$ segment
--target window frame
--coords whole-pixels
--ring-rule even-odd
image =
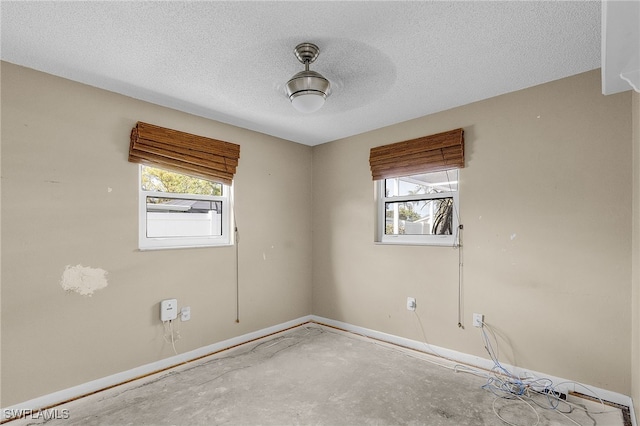
[[[375,243],[379,244],[388,245],[413,245],[457,247],[459,243],[459,196],[460,186],[459,181],[460,169],[455,169],[458,173],[458,181],[457,190],[437,193],[398,196],[386,197],[386,180],[399,178],[401,177],[391,177],[384,179],[375,180],[376,196],[376,210],[377,214]],[[386,224],[386,203],[398,203],[423,200],[443,199],[444,198],[453,198],[452,234],[446,235],[436,235],[432,234],[426,235],[393,235],[385,234]]]
[[[230,246],[234,244],[231,231],[233,223],[233,185],[222,184],[222,196],[181,193],[170,193],[155,191],[146,191],[142,189],[142,169],[143,165],[139,165],[137,187],[138,185],[138,247],[140,251],[171,249]],[[217,201],[222,202],[222,210],[221,225],[222,231],[220,236],[147,237],[147,197],[160,198]]]

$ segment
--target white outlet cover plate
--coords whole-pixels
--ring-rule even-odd
[[[183,307],[180,312],[181,314],[181,321],[186,321],[190,320],[191,315],[190,308],[191,307]]]
[[[412,297],[407,297],[407,310],[414,311],[415,311],[416,307],[416,299]]]
[[[483,314],[474,313],[473,316],[473,326],[476,327],[482,327],[483,322],[483,318],[484,318]]]

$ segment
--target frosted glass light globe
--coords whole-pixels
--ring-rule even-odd
[[[325,101],[325,97],[321,94],[317,92],[308,92],[299,94],[292,99],[291,102],[294,108],[299,111],[303,113],[310,113],[314,112],[318,110],[324,105]]]

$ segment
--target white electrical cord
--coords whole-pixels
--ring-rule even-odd
[[[498,342],[494,330],[487,324],[483,322],[481,330],[484,346],[494,364],[491,374],[483,388],[490,391],[496,395],[493,405],[494,412],[499,419],[512,426],[520,426],[509,422],[500,416],[499,411],[496,411],[495,404],[498,399],[517,399],[527,404],[537,414],[537,420],[534,426],[538,424],[540,419],[535,407],[525,400],[525,398],[541,408],[554,411],[574,424],[579,426],[583,426],[567,415],[572,413],[574,409],[579,409],[588,414],[600,414],[613,411],[604,409],[604,401],[591,389],[577,382],[565,381],[554,385],[553,381],[547,378],[537,378],[532,376],[524,377],[518,377],[501,365],[498,359]],[[598,400],[603,408],[597,412],[589,410],[585,407],[560,398],[560,392],[555,389],[562,384],[573,384],[581,387],[588,391],[594,398]],[[545,397],[548,405],[542,405],[533,399],[533,394]],[[560,404],[565,404],[570,408],[568,412],[564,412],[558,409]],[[491,339],[485,330],[488,329],[496,344],[492,343]]]
[[[512,423],[503,418],[500,414],[500,410],[496,410],[496,401],[500,400],[501,398],[500,397],[496,397],[493,402],[492,404],[492,408],[496,416],[505,423],[511,426],[523,426],[513,423]],[[519,400],[523,402],[530,407],[536,416],[537,418],[536,423],[531,426],[536,426],[538,425],[540,421],[540,417],[534,407],[522,398],[521,397],[516,395],[515,397]]]
[[[452,367],[427,359],[421,358],[430,363],[453,371],[457,373],[459,372],[471,374],[480,377],[485,378],[489,377],[487,373],[463,364],[456,364]],[[426,335],[421,319],[416,310],[413,311],[418,321],[422,335],[424,344],[428,353],[443,359],[448,360],[448,358],[438,353],[435,349],[431,347],[427,341]]]
[[[172,323],[172,320],[164,321],[163,320],[164,330],[165,328],[164,335],[164,341],[171,344],[175,355],[178,355],[175,345],[175,339],[176,341],[179,337],[179,333],[180,332],[176,331],[177,337],[174,337],[174,332]],[[169,323],[170,339],[170,341],[168,340],[167,335],[166,324]]]

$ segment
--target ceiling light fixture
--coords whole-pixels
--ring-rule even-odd
[[[326,99],[330,95],[331,87],[330,82],[320,74],[314,71],[309,71],[309,64],[313,63],[317,58],[319,54],[319,48],[314,44],[306,42],[296,46],[294,52],[299,61],[305,65],[305,70],[294,75],[286,84],[286,92],[294,108],[299,111],[305,113],[310,113],[319,110],[323,105]]]

